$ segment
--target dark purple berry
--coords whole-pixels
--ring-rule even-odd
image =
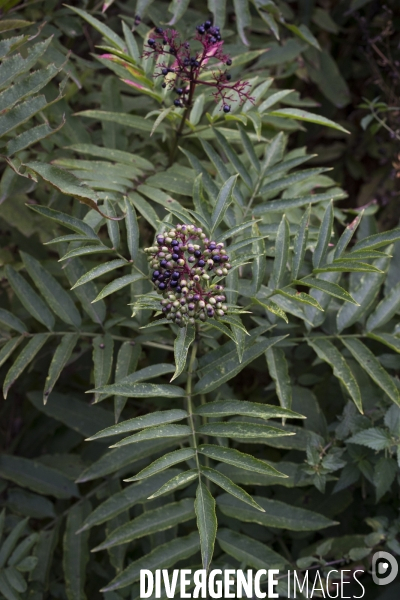
[[[139,25],[141,21],[141,19],[140,15],[136,15],[134,18],[134,23],[135,25]]]
[[[197,258],[199,258],[202,254],[203,253],[199,250],[195,250],[194,252],[194,256]]]
[[[229,260],[229,257],[225,255],[222,255],[221,257],[221,261],[224,262]]]
[[[204,24],[204,28],[207,30],[210,29],[211,25],[212,25],[211,21],[207,20]]]
[[[211,251],[216,249],[216,245],[215,242],[211,242],[208,247],[209,250]]]
[[[179,282],[175,280],[171,280],[170,282],[170,286],[173,287],[177,287],[178,283]]]
[[[164,76],[165,76],[167,75],[169,71],[168,68],[163,68],[162,71],[161,71]]]
[[[157,34],[161,34],[163,33],[163,29],[159,27],[158,26],[155,30],[155,31]]]
[[[232,76],[230,73],[225,73],[225,79],[229,81],[231,80]]]
[[[198,264],[199,267],[204,267],[206,263],[205,262],[205,261],[201,259],[202,260],[199,260],[197,264]]]
[[[193,298],[194,301],[198,302],[200,299],[201,298],[199,294],[195,294]]]
[[[177,261],[179,259],[179,255],[175,253],[173,254],[172,255],[172,260]]]
[[[228,66],[231,66],[232,64],[232,60],[230,59],[228,59],[225,64]]]
[[[176,93],[180,95],[183,94],[183,90],[182,88],[178,88],[177,90],[176,88]]]
[[[178,292],[176,293],[181,293],[182,289],[181,286],[177,286],[176,290]]]
[[[210,38],[210,42],[214,44],[214,42],[215,44],[217,40],[216,37],[214,37],[214,36]]]
[[[179,99],[175,99],[174,101],[174,105],[178,107],[181,107],[181,103]]]
[[[218,255],[214,255],[212,258],[214,262],[219,262],[221,261],[221,257]]]
[[[172,240],[171,245],[174,246],[179,246],[179,241],[177,240]]]
[[[154,270],[153,276],[156,280],[160,275],[160,272],[156,270],[155,272]]]
[[[158,286],[159,289],[162,290],[166,289],[166,284],[162,282],[160,282]]]
[[[217,41],[221,41],[221,39],[222,39],[220,34],[219,34],[215,36]]]
[[[164,243],[164,237],[160,236],[161,237],[157,237],[157,242],[159,245],[163,245]]]
[[[197,31],[198,29],[199,34],[203,35],[205,33],[205,29],[204,26],[199,26],[198,28],[197,26]]]
[[[168,85],[164,82],[163,84],[162,82],[162,88],[166,88],[167,86]]]
[[[159,282],[163,282],[165,280],[165,276],[161,274],[160,276],[159,274],[158,280]]]
[[[223,111],[226,113],[229,113],[231,109],[232,108],[228,105],[226,103],[223,107]]]
[[[148,45],[153,46],[154,46],[156,42],[155,39],[151,38],[149,38],[148,41]]]
[[[172,279],[175,280],[179,280],[180,276],[180,273],[178,272],[174,272],[172,275]]]
[[[164,268],[167,266],[167,262],[164,258],[160,263],[160,266]]]

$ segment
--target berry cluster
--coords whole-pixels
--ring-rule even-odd
[[[217,243],[208,239],[201,228],[192,225],[178,224],[175,228],[156,236],[157,245],[145,249],[150,265],[153,269],[152,280],[158,293],[164,297],[161,302],[163,314],[178,325],[194,324],[196,320],[204,321],[208,318],[215,318],[222,317],[227,313],[226,297],[221,293],[224,289],[222,285],[212,283],[212,277],[227,275],[231,266],[223,243]]]
[[[155,28],[154,33],[148,38],[144,56],[150,56],[155,55],[158,61],[157,66],[159,70],[155,75],[164,77],[163,87],[174,90],[178,97],[174,101],[175,107],[191,107],[195,88],[198,85],[205,85],[214,88],[213,96],[217,101],[222,100],[222,109],[225,113],[229,113],[231,109],[230,103],[236,95],[242,103],[247,99],[254,101],[249,95],[250,86],[247,81],[230,84],[231,75],[226,68],[232,66],[232,60],[222,49],[223,43],[220,28],[214,25],[208,20],[196,27],[195,41],[200,42],[202,49],[198,51],[192,51],[189,41],[180,41],[178,32],[172,29]],[[210,59],[215,59],[219,62],[212,74],[214,81],[205,80],[200,77]],[[172,64],[169,64],[168,56],[173,57]],[[172,78],[170,74],[175,74]]]

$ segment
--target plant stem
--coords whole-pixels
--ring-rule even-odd
[[[196,85],[192,80],[190,83],[190,88],[186,107],[183,114],[181,119],[180,124],[176,132],[174,143],[171,151],[169,164],[170,166],[174,163],[179,142],[179,140],[182,135],[184,128],[186,120],[190,113]]]
[[[199,479],[200,481],[200,464],[198,455],[197,450],[197,440],[194,423],[193,414],[192,394],[193,380],[193,369],[197,354],[198,346],[198,342],[196,339],[193,344],[188,367],[187,379],[186,388],[186,402],[188,415],[189,424],[191,428],[192,432],[192,443],[193,447],[196,451],[196,463],[198,471]]]

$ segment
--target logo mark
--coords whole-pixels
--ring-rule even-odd
[[[381,586],[390,584],[394,581],[398,573],[398,564],[396,558],[392,555],[384,551],[379,551],[373,555],[372,562],[372,576],[374,583]]]

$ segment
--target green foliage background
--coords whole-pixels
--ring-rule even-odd
[[[400,339],[400,240],[398,197],[399,12],[395,2],[356,0],[337,2],[208,1],[208,9],[192,1],[107,2],[105,16],[99,3],[83,2],[68,7],[54,1],[1,1],[0,130],[1,173],[0,192],[0,360],[5,399],[1,405],[0,505],[0,594],[8,599],[138,598],[138,569],[183,566],[215,568],[306,568],[339,560],[344,568],[369,568],[372,554],[380,548],[399,555]],[[177,222],[192,222],[216,230],[216,238],[226,240],[235,268],[227,278],[228,300],[251,311],[242,316],[247,336],[237,318],[202,326],[196,339],[170,325],[155,322],[151,301],[132,317],[130,305],[151,291],[143,248],[152,245],[155,233]],[[174,135],[182,116],[153,77],[154,64],[141,58],[143,44],[153,26],[170,20],[186,36],[211,13],[223,30],[226,49],[233,57],[232,78],[250,80],[255,101],[223,115],[207,93],[199,93],[180,140]],[[366,576],[367,598],[381,597]],[[121,444],[125,433],[137,437]],[[123,221],[105,218],[125,214]],[[197,431],[195,453],[191,435]],[[169,383],[177,366],[180,375]]]

